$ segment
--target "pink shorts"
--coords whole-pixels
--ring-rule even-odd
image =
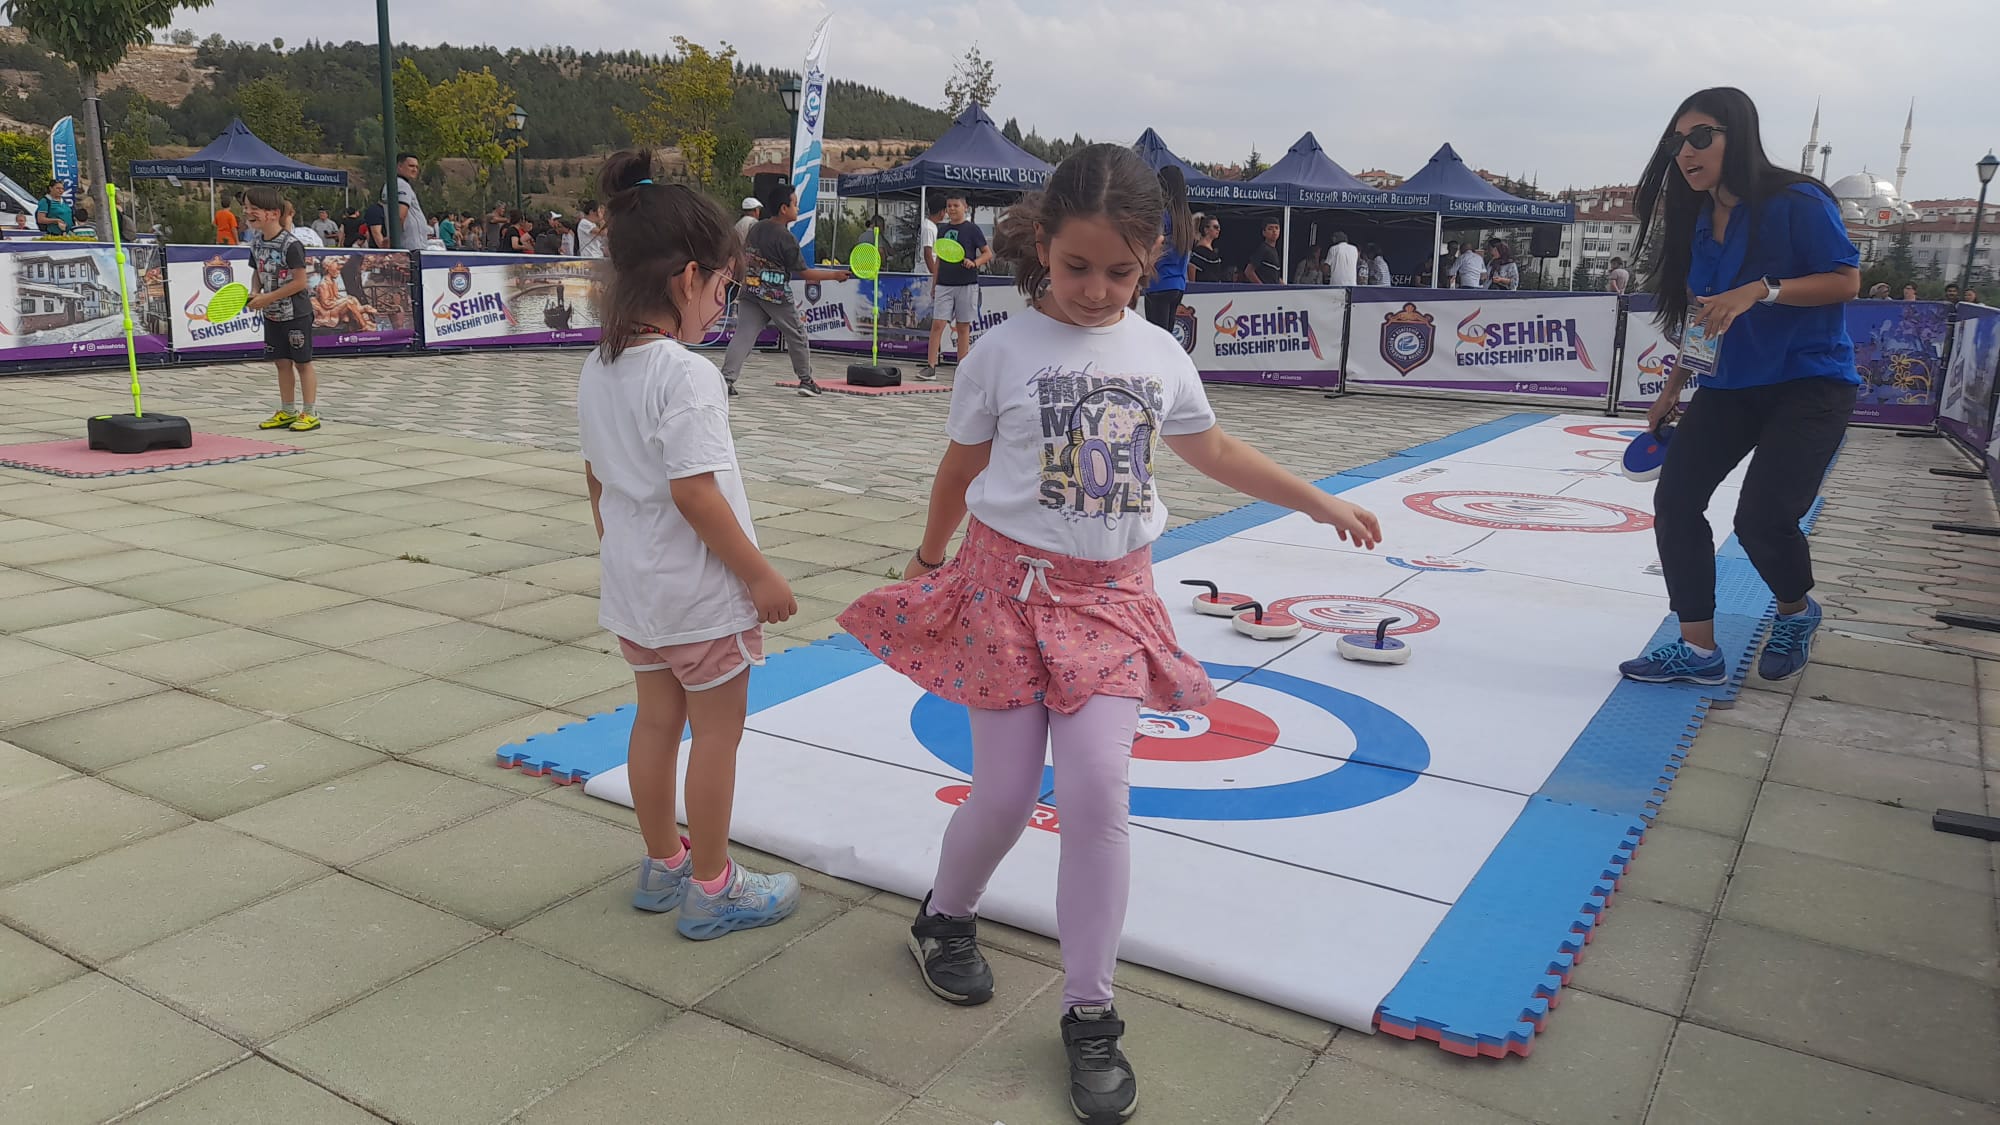
[[[707,641],[653,648],[644,647],[620,637],[621,653],[635,672],[669,671],[687,691],[704,691],[720,686],[735,678],[752,666],[764,664],[764,644],[762,626],[758,625],[737,634]]]

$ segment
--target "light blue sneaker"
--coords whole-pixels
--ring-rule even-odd
[[[632,901],[634,908],[655,913],[671,911],[682,902],[685,887],[692,881],[692,852],[687,839],[682,838],[683,856],[678,864],[672,865],[650,856],[644,856],[638,870],[637,882]]]
[[[1758,675],[1768,681],[1782,681],[1800,673],[1807,665],[1813,636],[1823,619],[1821,606],[1808,596],[1806,609],[1795,615],[1776,617],[1758,664]]]
[[[735,931],[767,926],[783,920],[796,910],[801,886],[796,877],[788,873],[762,874],[750,871],[732,862],[730,880],[720,892],[710,895],[692,878],[688,879],[677,927],[682,936],[695,940],[707,940]]]
[[[1721,686],[1729,681],[1729,671],[1727,663],[1718,650],[1703,658],[1684,640],[1677,639],[1653,650],[1644,657],[1620,663],[1620,672],[1626,679],[1646,683],[1686,683],[1709,686]]]

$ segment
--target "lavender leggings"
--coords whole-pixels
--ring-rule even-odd
[[[1034,705],[1006,710],[970,710],[975,773],[970,797],[955,812],[945,834],[930,907],[935,914],[973,915],[993,872],[1018,840],[1041,794],[1045,746],[1052,752],[1061,835],[1057,895],[1058,926],[1065,973],[1063,1007],[1109,1003],[1130,885],[1128,766],[1138,720],[1138,700],[1094,695],[1075,715],[1065,715]]]

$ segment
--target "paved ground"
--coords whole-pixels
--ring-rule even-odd
[[[322,433],[300,436],[306,455],[172,473],[76,482],[0,469],[0,1122],[620,1122],[1022,1125],[1063,1120],[1052,944],[995,931],[1000,995],[979,1010],[940,1006],[916,982],[899,938],[912,902],[814,875],[797,920],[698,946],[624,905],[638,840],[629,812],[492,766],[496,746],[627,701],[631,681],[596,629],[594,546],[573,450],[574,354],[329,361]],[[1835,472],[1818,540],[1833,622],[1801,684],[1753,692],[1711,722],[1532,1059],[1488,1062],[1353,1032],[1133,966],[1120,983],[1149,1123],[1509,1122],[2000,1122],[1994,847],[1930,831],[1930,808],[2000,809],[2000,666],[1988,635],[1936,628],[1937,603],[2000,605],[1993,541],[1937,535],[1933,518],[1995,518],[1984,486],[1927,475],[1952,459],[1942,443],[1857,432]],[[761,357],[736,417],[764,540],[802,596],[790,643],[830,634],[832,614],[906,558],[939,445],[944,399],[803,401],[769,388],[779,369]],[[1220,415],[1305,473],[1328,473],[1504,413],[1493,407],[1220,389]],[[118,375],[0,379],[0,443],[75,436],[81,416],[117,404]],[[147,401],[237,433],[271,407],[262,367],[159,372]],[[1170,459],[1162,469],[1183,518],[1234,506]]]

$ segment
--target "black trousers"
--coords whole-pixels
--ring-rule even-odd
[[[1185,291],[1161,291],[1144,294],[1144,307],[1146,319],[1151,323],[1171,332],[1173,328],[1174,317]]]
[[[1673,437],[1654,496],[1656,541],[1672,607],[1682,622],[1706,622],[1715,616],[1716,572],[1712,530],[1704,514],[1716,488],[1748,454],[1751,458],[1734,521],[1734,531],[1756,569],[1781,603],[1801,601],[1814,585],[1808,543],[1799,528],[1841,443],[1858,394],[1857,386],[1831,379],[1811,378],[1742,389],[1701,389],[1693,396]]]

